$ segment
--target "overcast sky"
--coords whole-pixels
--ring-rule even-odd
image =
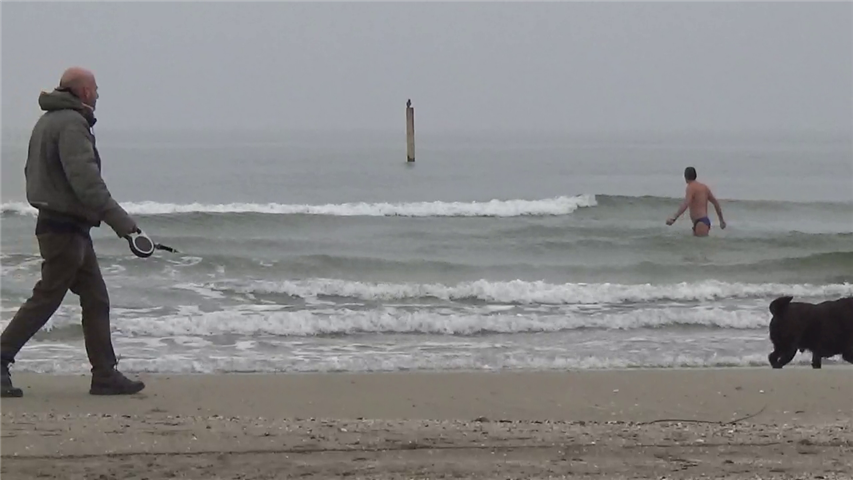
[[[853,128],[853,4],[801,2],[507,3],[246,3],[2,2],[2,128],[29,128],[38,115],[38,91],[53,88],[66,66],[81,65],[95,70],[100,86],[99,116],[101,129],[150,128],[371,128],[397,130],[403,127],[406,98],[413,98],[418,130],[481,129],[620,130],[727,129],[813,130],[850,132]]]

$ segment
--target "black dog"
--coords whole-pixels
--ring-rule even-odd
[[[791,361],[798,351],[802,352],[809,350],[812,354],[811,366],[815,369],[821,369],[821,358],[828,358],[840,354],[845,361],[853,364],[853,297],[849,297],[815,304],[802,302],[792,302],[793,296],[782,296],[769,303],[769,309],[773,316],[769,325],[769,332],[774,351],[767,356],[772,368],[780,369]]]

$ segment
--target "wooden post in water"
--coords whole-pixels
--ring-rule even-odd
[[[414,109],[411,105],[411,99],[408,99],[406,106],[406,127],[407,149],[407,163],[415,162],[415,154],[414,131]]]

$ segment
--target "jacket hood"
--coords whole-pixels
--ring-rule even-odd
[[[39,96],[38,102],[42,110],[47,112],[68,109],[77,111],[86,118],[90,126],[93,126],[96,122],[92,108],[84,104],[80,99],[70,92],[65,90],[54,89],[53,91],[49,92],[42,91]]]

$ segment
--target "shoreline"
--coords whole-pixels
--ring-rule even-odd
[[[95,397],[88,395],[89,374],[44,374],[12,371],[13,383],[24,390],[24,399],[3,399],[1,413],[88,412],[104,413],[108,410],[140,412],[144,405],[155,404],[181,415],[202,411],[224,410],[236,415],[266,412],[266,416],[279,417],[401,418],[463,419],[502,414],[514,419],[555,419],[595,421],[622,415],[627,422],[676,410],[695,415],[727,412],[744,413],[740,404],[757,406],[760,402],[796,410],[796,405],[815,405],[818,398],[824,402],[812,414],[830,417],[842,411],[853,417],[853,368],[848,364],[837,364],[816,371],[807,366],[788,366],[780,370],[762,367],[686,368],[655,368],[584,370],[443,371],[243,373],[126,373],[146,381],[146,390],[130,397]],[[248,398],[241,398],[234,392],[243,392]]]
[[[489,479],[496,478],[662,478],[788,479],[821,476],[828,480],[853,477],[853,367],[843,365],[814,370],[808,367],[647,369],[553,372],[434,372],[139,375],[148,385],[142,393],[127,397],[96,397],[88,395],[89,376],[12,373],[16,385],[24,389],[24,398],[2,399],[2,474],[11,478],[58,478],[153,479],[177,477],[204,478],[352,478],[356,479],[439,478]]]

